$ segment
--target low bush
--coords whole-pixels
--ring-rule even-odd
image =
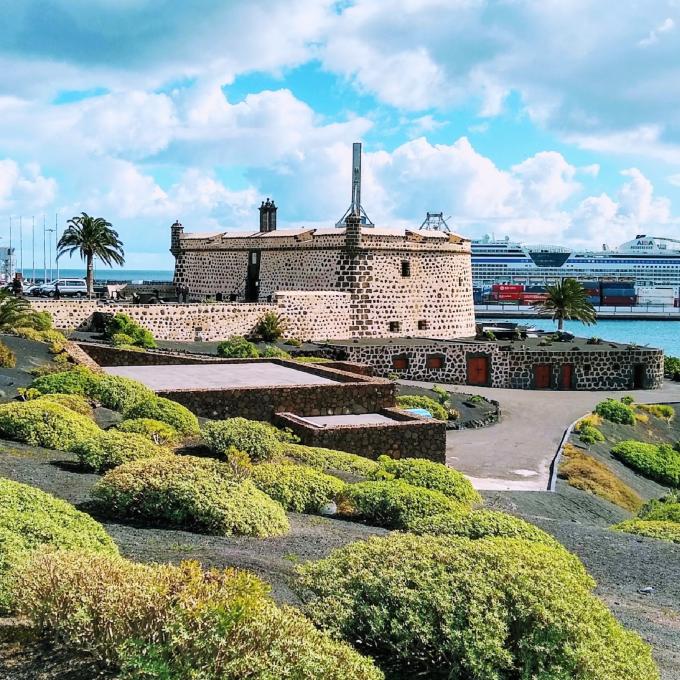
[[[255,329],[255,333],[265,342],[271,343],[280,339],[285,331],[287,326],[285,321],[276,311],[267,311],[260,319],[257,323]]]
[[[591,426],[597,428],[601,426],[603,422],[603,418],[595,413],[592,413],[587,415],[582,418],[576,423],[574,428],[577,433],[584,427]]]
[[[585,444],[591,444],[603,442],[606,438],[599,429],[591,425],[583,425],[579,428],[578,433],[579,439]]]
[[[3,438],[52,449],[64,451],[73,451],[82,443],[97,437],[102,431],[90,418],[51,402],[37,399],[32,401],[16,402],[0,405],[0,434]]]
[[[148,418],[160,421],[170,425],[183,435],[192,436],[198,434],[200,429],[197,417],[188,409],[182,405],[169,399],[154,396],[153,398],[141,401],[123,412],[126,419]]]
[[[104,334],[107,339],[114,341],[114,344],[127,344],[141,347],[149,349],[157,347],[155,339],[152,333],[126,314],[116,313],[107,323],[105,329]],[[125,336],[126,340],[125,342],[116,341],[116,336]]]
[[[232,446],[248,455],[254,463],[274,459],[280,455],[282,447],[278,429],[267,423],[238,417],[225,420],[208,422],[203,428],[202,433],[203,438],[208,447],[215,453],[224,455]]]
[[[607,399],[597,404],[595,409],[595,413],[605,419],[615,423],[633,425],[635,422],[635,415],[633,409],[629,406],[619,401],[612,399]]]
[[[435,419],[444,421],[448,420],[448,414],[446,409],[438,402],[430,397],[414,395],[402,395],[397,397],[396,401],[399,408],[404,409],[426,409]]]
[[[274,345],[266,345],[260,353],[260,357],[273,358],[290,359],[291,355],[286,351],[279,348]]]
[[[50,345],[50,353],[57,354],[64,351],[66,344],[66,337],[60,332],[53,329],[46,329],[40,330],[33,327],[17,327],[12,330],[13,335],[37,342],[42,342]]]
[[[255,345],[242,336],[233,336],[228,339],[219,343],[217,349],[217,354],[222,357],[227,358],[256,358],[260,356],[258,349]]]
[[[281,505],[256,488],[250,480],[237,480],[232,478],[229,466],[216,460],[186,456],[165,456],[124,464],[110,471],[94,486],[92,494],[101,510],[111,516],[122,519],[141,519],[209,534],[227,536],[235,534],[263,537],[285,534],[289,529],[288,520]]]
[[[345,483],[336,477],[329,475],[310,467],[289,463],[262,463],[252,468],[251,477],[256,487],[281,504],[286,510],[301,513],[318,513],[323,506],[335,500],[344,489]]]
[[[320,628],[341,639],[351,640],[360,650],[371,654],[392,677],[440,677],[476,680],[527,678],[553,678],[563,680],[619,680],[623,678],[657,680],[659,676],[648,646],[636,635],[623,629],[606,607],[592,593],[595,584],[574,555],[534,542],[504,538],[473,540],[463,538],[394,534],[351,544],[333,552],[328,558],[299,567],[299,587],[306,604],[304,610]]]
[[[15,598],[13,582],[16,568],[22,565],[30,552],[41,546],[69,549],[77,548],[94,552],[117,553],[117,548],[100,524],[84,513],[77,510],[70,504],[33,487],[9,480],[0,478],[0,614],[12,611]],[[23,595],[23,590],[19,589],[17,593]]]
[[[52,394],[42,395],[36,398],[42,402],[54,403],[69,409],[75,412],[90,418],[94,418],[94,411],[88,399],[80,395],[74,394],[65,394],[56,393]]]
[[[340,451],[302,445],[289,445],[283,448],[284,455],[298,462],[323,471],[335,471],[344,472],[363,477],[370,477],[379,470],[379,464],[375,461],[358,455]]]
[[[630,406],[634,405],[634,400],[632,396],[626,395],[625,395],[619,400],[624,404]]]
[[[627,510],[634,512],[642,505],[642,498],[635,491],[619,478],[614,473],[607,465],[577,449],[573,445],[567,444],[563,450],[563,459],[559,467],[558,474],[560,478],[565,479],[570,486],[592,493]]]
[[[470,505],[482,502],[482,498],[473,487],[468,478],[461,473],[442,464],[419,458],[405,458],[397,460],[393,459],[388,456],[380,456],[378,460],[380,467],[374,476],[379,479],[387,480],[398,479],[414,486],[435,490],[460,503]]]
[[[669,486],[680,487],[680,453],[668,444],[659,445],[632,440],[627,440],[621,442],[614,447],[611,452],[615,457],[636,471],[649,478]]]
[[[613,530],[668,541],[675,543],[680,543],[680,524],[674,521],[666,520],[658,520],[636,519],[638,518],[624,521],[612,527]]]
[[[53,320],[51,314],[47,311],[41,311],[39,312],[34,312],[31,319],[31,323],[34,329],[41,331],[46,331],[53,330]]]
[[[672,406],[665,404],[640,404],[636,407],[640,410],[652,415],[657,418],[669,421],[673,419],[675,415],[675,411]]]
[[[290,607],[279,607],[268,597],[268,586],[251,573],[232,569],[203,571],[197,562],[184,562],[178,565],[140,564],[119,558],[100,556],[93,557],[76,552],[59,552],[35,556],[22,572],[23,600],[22,609],[37,629],[50,639],[77,649],[84,648],[118,672],[115,677],[173,679],[199,677],[203,680],[240,680],[244,678],[295,680],[379,680],[383,677],[370,660],[362,657],[349,646],[317,630],[302,614]]]
[[[114,346],[119,347],[134,346],[134,338],[131,336],[124,333],[114,333],[110,338]]]
[[[105,407],[119,411],[124,411],[141,402],[155,398],[155,393],[139,382],[123,377],[94,372],[84,367],[76,367],[70,370],[44,375],[33,381],[31,387],[44,394],[54,393],[77,394],[88,397],[99,402]]]
[[[116,425],[116,429],[122,432],[136,433],[143,435],[158,445],[163,446],[174,446],[179,444],[182,440],[182,436],[173,426],[161,421],[149,418],[136,418],[124,420]]]
[[[318,364],[329,363],[333,361],[332,359],[323,357],[311,356],[298,356],[300,357],[295,357],[295,361],[301,363],[314,364]]]
[[[296,338],[288,338],[284,341],[284,345],[285,344],[292,347],[301,347],[303,343],[300,339]]]
[[[674,380],[680,380],[680,358],[667,355],[664,355],[664,375]]]
[[[442,536],[458,536],[475,540],[492,537],[515,538],[543,544],[556,548],[561,548],[560,544],[551,536],[534,525],[514,516],[502,512],[480,509],[461,513],[448,513],[430,516],[415,520],[409,524],[408,532],[419,534],[428,534]]]
[[[152,442],[149,438],[141,434],[126,432],[121,432],[115,429],[111,429],[106,431],[100,430],[97,435],[80,441],[73,449],[83,467],[94,472],[100,473],[125,463],[138,460],[170,455],[169,450]]]
[[[339,512],[352,518],[362,520],[371,525],[393,529],[407,529],[412,522],[418,519],[444,513],[462,511],[467,507],[454,501],[440,492],[411,485],[401,481],[369,481],[347,485],[339,500]]]
[[[0,367],[7,368],[14,368],[16,365],[16,356],[12,350],[3,342],[0,341]]]
[[[644,504],[638,513],[638,518],[646,520],[655,520],[677,522],[680,526],[680,492],[676,491],[671,491],[666,495],[659,499],[653,499]]]

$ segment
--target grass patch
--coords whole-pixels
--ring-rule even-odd
[[[563,460],[559,467],[558,474],[560,478],[565,479],[570,486],[589,492],[627,510],[634,512],[642,505],[642,498],[631,488],[615,475],[609,467],[570,444],[566,444],[563,450]]]
[[[670,405],[664,404],[640,404],[636,406],[639,410],[652,415],[660,419],[668,421],[672,420],[675,415],[675,411]]]
[[[612,527],[613,530],[621,532],[644,536],[675,543],[680,543],[680,524],[672,521],[662,520],[645,520],[636,518],[622,522]]]

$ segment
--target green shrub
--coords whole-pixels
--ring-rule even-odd
[[[665,404],[639,404],[637,408],[658,418],[670,421],[675,415],[675,411],[672,406]]]
[[[302,344],[303,344],[301,340],[297,338],[289,338],[284,341],[284,345],[285,344],[289,346],[298,348],[302,346]]]
[[[242,336],[233,336],[228,339],[219,343],[217,349],[217,354],[222,357],[229,358],[256,358],[260,356],[257,347]]]
[[[339,509],[341,513],[366,522],[371,525],[394,529],[406,529],[414,520],[449,512],[462,512],[466,507],[449,498],[441,492],[414,486],[401,481],[370,481],[347,485],[339,500]]]
[[[158,445],[165,446],[165,445],[172,446],[178,445],[182,440],[182,435],[172,426],[164,422],[149,418],[136,418],[132,419],[124,420],[116,425],[116,429],[122,432],[129,432],[143,435]]]
[[[147,348],[153,348],[157,347],[153,334],[128,315],[120,313],[116,313],[107,323],[105,329],[104,334],[107,339],[114,341],[114,344],[127,344]],[[116,342],[116,336],[122,336],[126,338],[126,342]]]
[[[82,466],[89,470],[99,473],[131,461],[169,455],[169,450],[152,442],[149,438],[141,434],[122,432],[115,429],[105,431],[100,430],[97,435],[83,440],[72,449],[76,454]]]
[[[613,530],[676,543],[680,543],[680,524],[675,521],[658,519],[650,520],[637,518],[624,521],[612,527]]]
[[[626,395],[624,395],[620,400],[622,403],[628,406],[632,406],[634,404],[634,400],[632,396]]]
[[[14,368],[16,365],[16,356],[12,350],[3,342],[0,341],[0,367],[7,368]]]
[[[189,436],[198,434],[200,430],[197,417],[188,409],[175,401],[161,397],[155,397],[139,402],[123,412],[126,419],[150,418],[169,424],[182,434]]]
[[[666,355],[664,357],[664,374],[668,377],[674,380],[680,380],[680,358]]]
[[[184,562],[179,565],[140,564],[117,558],[85,555],[71,552],[35,555],[22,573],[22,608],[35,627],[51,640],[56,640],[73,649],[87,649],[98,660],[111,666],[118,677],[159,679],[241,680],[245,678],[265,680],[379,680],[383,677],[370,660],[363,658],[349,646],[319,631],[298,611],[290,607],[278,607],[268,596],[268,586],[251,573],[232,569],[203,571],[197,562]]]
[[[638,513],[638,518],[646,520],[655,520],[675,522],[680,525],[680,492],[676,491],[671,491],[666,495],[659,499],[653,499],[644,504]]]
[[[429,534],[443,536],[458,536],[475,540],[492,537],[515,538],[546,545],[557,548],[562,547],[554,538],[536,526],[516,517],[502,512],[481,509],[462,513],[449,513],[430,516],[415,520],[409,524],[408,531],[417,534]]]
[[[53,329],[53,320],[51,314],[47,311],[41,311],[39,312],[35,312],[32,318],[32,325],[36,330],[41,331],[48,331]]]
[[[359,455],[324,448],[301,445],[289,445],[283,448],[284,455],[294,460],[323,471],[340,471],[363,477],[372,477],[380,468],[377,462]]]
[[[605,441],[606,439],[599,429],[592,425],[584,424],[579,428],[578,433],[579,439],[586,444],[591,444]]]
[[[667,444],[658,445],[631,440],[621,442],[614,447],[611,452],[614,456],[633,469],[645,476],[666,485],[676,487],[680,486],[680,453]]]
[[[232,447],[247,453],[253,462],[272,460],[280,455],[282,447],[278,434],[278,430],[268,423],[237,417],[225,420],[208,422],[203,428],[202,433],[203,438],[208,447],[215,453],[223,454]]]
[[[398,479],[414,486],[435,490],[462,504],[472,504],[481,503],[482,499],[470,482],[463,474],[445,465],[424,459],[414,458],[393,459],[388,456],[379,456],[378,461],[380,468],[374,475],[375,478],[385,480]]]
[[[140,402],[155,398],[155,393],[139,382],[123,377],[94,372],[84,367],[76,367],[70,370],[44,375],[33,381],[31,387],[44,394],[56,393],[71,394],[79,394],[100,402],[105,407],[119,411],[125,411]]]
[[[345,487],[345,483],[337,478],[310,467],[288,463],[263,463],[252,468],[251,477],[256,487],[281,504],[286,510],[303,513],[317,513],[326,504],[336,499]]]
[[[432,391],[436,394],[438,402],[444,407],[450,399],[451,395],[446,389],[436,385],[433,385]]]
[[[460,538],[394,534],[354,543],[333,552],[329,558],[299,567],[301,590],[306,601],[305,611],[319,627],[369,653],[394,677],[444,677],[471,680],[549,678],[564,680],[656,680],[659,676],[648,647],[638,636],[623,629],[604,605],[592,593],[594,583],[575,556],[539,543],[503,538],[472,540]]]
[[[37,397],[39,401],[44,402],[54,403],[69,409],[75,412],[90,418],[94,418],[94,411],[88,400],[83,396],[75,394],[65,394],[53,393]]]
[[[329,363],[334,360],[327,358],[323,357],[311,356],[298,356],[300,357],[295,357],[295,361],[300,363],[315,364]]]
[[[289,529],[288,520],[281,505],[256,488],[250,480],[234,480],[228,466],[215,460],[186,456],[165,456],[131,462],[111,470],[94,486],[92,494],[101,510],[111,516],[122,519],[141,519],[209,534],[228,536],[233,534],[263,537],[285,534]]]
[[[274,345],[266,345],[262,351],[261,350],[260,356],[269,358],[273,358],[290,359],[291,355],[287,352],[279,348]]]
[[[41,546],[70,549],[75,548],[96,552],[117,553],[117,548],[101,526],[88,515],[77,510],[70,504],[33,487],[9,480],[0,478],[0,613],[6,613],[12,609],[14,601],[13,588],[14,570],[22,564],[30,552]],[[22,596],[24,591],[18,591]]]
[[[595,413],[607,420],[616,423],[633,425],[635,422],[635,415],[633,409],[629,406],[619,401],[612,399],[606,399],[596,405]]]
[[[448,414],[445,408],[439,403],[430,397],[413,395],[402,395],[397,397],[396,401],[399,408],[404,409],[426,409],[435,419],[444,421],[448,420]]]
[[[120,347],[129,346],[134,346],[134,338],[131,336],[124,333],[115,333],[111,336],[111,340],[114,346]]]
[[[0,435],[4,438],[46,448],[64,451],[74,451],[77,446],[98,436],[102,431],[89,417],[82,415],[55,403],[39,400],[16,402],[0,405]]]
[[[287,324],[276,311],[267,311],[261,318],[256,325],[255,332],[264,341],[269,343],[274,342],[280,339],[285,331]]]

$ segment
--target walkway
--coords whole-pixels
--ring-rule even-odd
[[[550,466],[566,429],[576,420],[593,409],[598,402],[609,396],[619,398],[624,395],[630,395],[639,403],[680,402],[680,383],[666,382],[660,390],[624,391],[620,392],[552,391],[532,391],[476,387],[465,385],[443,385],[448,391],[477,394],[500,401],[502,413],[501,423],[478,430],[453,430],[447,432],[447,463],[466,474],[478,490],[521,490],[542,491],[548,488]],[[431,388],[430,383],[403,381],[407,384]]]

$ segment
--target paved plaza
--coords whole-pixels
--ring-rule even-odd
[[[463,385],[443,385],[448,391],[478,394],[500,402],[502,413],[501,423],[477,430],[468,429],[448,431],[447,436],[447,463],[467,475],[478,490],[546,490],[549,483],[550,465],[556,454],[565,431],[573,422],[592,410],[597,403],[607,397],[620,398],[627,393],[640,403],[680,402],[680,383],[665,382],[662,389],[618,392],[554,391],[536,391],[474,387]],[[407,384],[423,387],[433,387],[430,383],[403,381]]]

